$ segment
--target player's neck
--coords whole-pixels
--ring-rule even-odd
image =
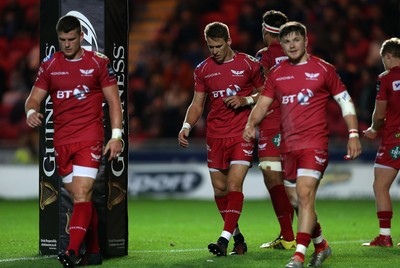
[[[307,52],[305,53],[304,53],[301,57],[293,59],[293,58],[289,60],[291,64],[295,65],[307,63],[306,62],[309,60],[310,56]]]
[[[235,57],[236,53],[234,50],[230,49],[229,50],[224,60],[224,62],[226,62],[230,61]]]

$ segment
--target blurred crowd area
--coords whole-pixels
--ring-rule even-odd
[[[39,34],[39,26],[40,10],[39,6],[40,0],[1,0],[0,3],[0,149],[9,148],[16,149],[15,156],[20,162],[29,162],[37,157],[38,149],[38,132],[29,128],[25,122],[24,103],[35,80],[40,61]]]
[[[298,20],[308,27],[309,52],[326,60],[334,65],[353,98],[357,109],[360,122],[360,129],[366,129],[370,123],[371,114],[373,110],[377,75],[384,71],[379,52],[382,42],[389,37],[398,36],[400,30],[399,15],[400,9],[398,0],[367,0],[363,1],[339,0],[222,0],[179,0],[175,12],[165,23],[153,42],[145,47],[130,76],[130,100],[132,107],[130,114],[130,133],[135,142],[153,138],[166,137],[175,138],[182,125],[186,110],[191,101],[193,90],[193,71],[196,65],[209,55],[204,38],[203,31],[205,24],[214,21],[226,22],[230,29],[233,49],[253,55],[264,46],[261,33],[262,16],[265,11],[273,9],[283,11],[290,20]],[[347,142],[348,133],[339,108],[333,100],[328,106],[330,131],[332,138],[344,138]],[[203,137],[205,132],[205,112],[204,117],[193,130],[191,135]]]
[[[395,36],[400,36],[400,5],[398,0],[317,0],[174,0],[175,6],[173,14],[165,18],[160,29],[155,29],[156,33],[154,39],[143,47],[129,71],[129,136],[134,148],[139,148],[144,144],[150,144],[157,140],[168,140],[175,145],[177,135],[182,125],[186,110],[193,96],[193,71],[196,65],[209,56],[203,33],[204,26],[211,21],[221,21],[229,26],[233,43],[231,48],[253,55],[264,46],[261,34],[262,15],[265,11],[273,9],[283,11],[290,20],[298,20],[308,27],[309,52],[326,60],[334,65],[353,98],[357,109],[361,130],[369,127],[376,91],[376,78],[383,70],[379,49],[385,39]],[[38,139],[37,131],[28,128],[25,122],[24,102],[34,81],[40,61],[39,56],[39,0],[0,0],[0,149],[9,148],[17,149],[16,153],[18,162],[28,162],[37,157]],[[347,140],[347,130],[344,124],[339,107],[333,101],[328,104],[329,125],[332,138]],[[134,30],[135,20],[141,9],[153,1],[139,0],[130,0],[131,10],[131,31]],[[204,137],[206,111],[203,118],[198,122],[191,135],[200,138]],[[130,40],[131,44],[140,40]]]

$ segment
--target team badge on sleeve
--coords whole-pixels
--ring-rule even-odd
[[[378,79],[376,87],[376,91],[379,92],[380,88],[381,81],[379,80]]]
[[[397,81],[393,81],[392,86],[393,84],[393,90],[396,91],[400,90],[400,80],[395,80]]]
[[[53,53],[48,55],[43,59],[43,62],[45,62],[51,59],[52,59],[54,54]]]
[[[97,57],[105,59],[109,59],[108,58],[106,55],[96,51],[94,53]]]
[[[250,55],[246,54],[247,58],[248,58],[253,61],[255,62],[259,62],[260,61],[256,58]]]
[[[107,64],[107,67],[109,76],[114,76],[115,74],[115,72],[111,65],[112,64]]]

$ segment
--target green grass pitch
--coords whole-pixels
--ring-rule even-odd
[[[129,252],[128,256],[105,259],[101,267],[243,267],[284,267],[294,251],[268,250],[259,248],[260,244],[275,239],[278,233],[278,225],[270,201],[252,200],[245,200],[244,209],[239,223],[250,251],[244,256],[215,257],[207,251],[208,243],[216,241],[222,230],[222,220],[213,201],[129,199]],[[395,245],[400,242],[399,213],[400,201],[394,201],[394,217],[392,221],[392,237],[395,244],[394,248],[374,248],[362,247],[361,243],[369,241],[379,233],[374,200],[317,200],[318,214],[325,237],[331,245],[333,252],[332,256],[322,267],[400,267],[400,248]],[[53,256],[39,256],[38,251],[38,205],[36,199],[27,201],[0,201],[0,267],[62,267]],[[307,263],[314,248],[310,244],[306,258]],[[233,246],[231,241],[229,251]]]

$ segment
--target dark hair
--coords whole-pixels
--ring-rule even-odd
[[[270,11],[266,11],[263,16],[263,22],[268,25],[279,28],[279,27],[287,22],[288,22],[288,20],[287,16],[283,13],[279,11],[273,10],[268,10]]]
[[[388,53],[392,54],[393,57],[400,58],[400,39],[395,37],[388,39],[387,40],[383,42],[380,52],[381,56],[385,56]]]
[[[57,23],[56,28],[57,33],[62,32],[67,33],[73,30],[77,30],[79,34],[82,30],[81,28],[81,24],[78,18],[77,18],[73,16],[67,15],[60,18]]]
[[[294,32],[298,33],[304,37],[306,37],[307,33],[306,26],[301,23],[296,21],[292,21],[284,24],[280,27],[279,38],[279,40],[291,33]]]
[[[209,38],[213,39],[220,38],[224,39],[224,41],[226,41],[230,38],[229,29],[227,25],[223,23],[219,22],[214,22],[207,24],[204,30],[204,34],[205,38]]]

